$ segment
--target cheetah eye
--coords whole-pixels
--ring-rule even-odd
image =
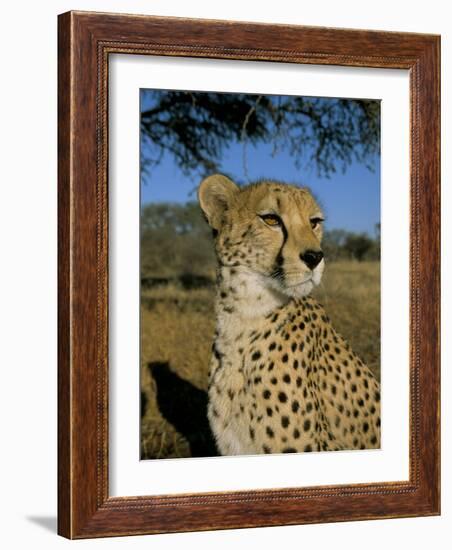
[[[280,226],[281,224],[281,220],[277,215],[273,214],[263,214],[265,215],[260,215],[260,218],[268,225],[273,227]]]
[[[310,219],[311,228],[314,229],[316,229],[324,220],[323,218],[319,217],[315,217]]]

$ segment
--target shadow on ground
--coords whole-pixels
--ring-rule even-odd
[[[57,532],[57,518],[54,516],[28,516],[27,520],[37,525],[50,532],[55,533]]]
[[[150,362],[148,368],[155,381],[157,390],[157,404],[161,414],[189,443],[192,457],[205,457],[218,456],[218,454],[207,416],[208,397],[206,392],[198,388],[172,371],[167,362]]]

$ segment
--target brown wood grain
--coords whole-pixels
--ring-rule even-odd
[[[65,537],[76,538],[354,520],[439,514],[439,481],[439,266],[440,151],[439,142],[439,37],[430,35],[199,20],[76,12],[59,15],[59,99],[58,166],[59,248],[58,387],[59,409],[58,532]],[[108,497],[108,102],[108,56],[112,53],[183,56],[406,69],[410,70],[411,132],[410,321],[410,481],[374,484],[146,497]]]

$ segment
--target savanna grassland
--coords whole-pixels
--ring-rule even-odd
[[[214,328],[213,306],[214,292],[214,273],[210,270],[201,277],[190,279],[180,279],[168,277],[153,281],[151,285],[142,285],[141,316],[141,455],[143,459],[200,456],[210,456],[216,453],[210,437],[206,415],[209,358]],[[379,379],[380,375],[380,263],[376,261],[341,260],[327,264],[322,283],[315,291],[315,295],[325,308],[334,326],[349,342],[356,353],[361,356]]]

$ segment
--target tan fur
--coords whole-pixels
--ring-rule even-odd
[[[373,448],[380,447],[380,388],[372,373],[353,352],[331,325],[322,307],[308,294],[320,282],[324,265],[324,260],[309,268],[305,260],[307,251],[321,253],[322,223],[313,226],[313,221],[322,217],[320,208],[308,190],[278,182],[266,181],[240,188],[225,176],[215,175],[203,180],[199,189],[200,204],[216,236],[215,245],[219,265],[216,304],[217,327],[212,349],[210,372],[208,417],[220,452],[225,455]],[[279,216],[280,226],[269,226],[265,220],[268,214]]]

